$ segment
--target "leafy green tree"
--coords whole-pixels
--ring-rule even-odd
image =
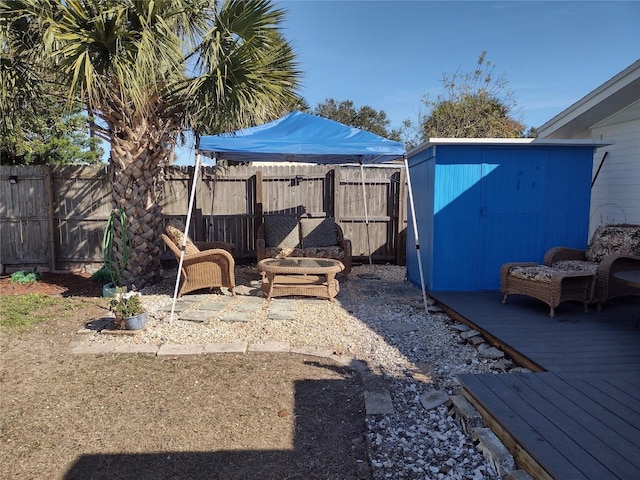
[[[326,118],[373,133],[380,136],[396,141],[400,141],[400,129],[389,130],[390,122],[386,114],[383,110],[377,111],[371,107],[366,105],[356,109],[353,102],[349,100],[345,100],[338,103],[333,99],[325,99],[325,101],[317,104],[313,111],[313,114]]]
[[[98,138],[90,136],[87,129],[88,120],[87,116],[80,113],[70,114],[61,113],[52,108],[40,114],[31,117],[27,123],[23,120],[15,119],[12,124],[12,130],[6,129],[0,137],[0,163],[4,165],[81,164],[92,164],[99,163],[105,153]]]
[[[55,69],[48,72],[37,71],[31,68],[33,58],[28,51],[21,49],[9,34],[8,21],[3,17],[0,23],[0,115],[3,120],[0,124],[0,163],[4,164],[93,163],[100,161],[103,153],[99,140],[89,136],[86,115],[81,115],[79,105],[71,112],[64,105],[64,98],[59,89]],[[22,38],[20,43],[33,42],[30,38]]]
[[[421,116],[419,128],[422,141],[435,137],[470,138],[490,137],[505,138],[523,137],[525,126],[513,117],[516,111],[516,102],[504,74],[495,76],[495,66],[486,59],[486,54],[484,50],[479,57],[475,70],[471,72],[457,71],[453,74],[444,74],[442,84],[444,91],[435,101],[425,97],[422,102],[427,112]]]
[[[24,65],[27,71],[22,77],[39,78],[43,70],[56,72],[71,104],[82,104],[96,120],[92,127],[96,135],[110,144],[110,168],[113,206],[125,210],[133,250],[120,284],[141,287],[158,279],[162,221],[159,199],[165,166],[171,163],[175,146],[184,131],[191,130],[198,137],[203,133],[218,133],[265,122],[276,118],[295,101],[299,75],[294,53],[279,31],[285,12],[265,0],[41,0],[0,0],[0,24],[16,57],[29,59]]]

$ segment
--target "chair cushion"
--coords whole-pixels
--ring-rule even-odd
[[[331,246],[329,247],[308,247],[303,249],[303,253],[305,257],[321,258],[325,258],[339,260],[344,260],[344,251],[341,247],[337,246]]]
[[[625,255],[640,255],[640,226],[634,225],[602,225],[597,228],[585,253],[586,260],[599,263],[608,255],[614,254]]]
[[[185,225],[181,221],[177,220],[173,220],[166,226],[165,231],[167,235],[174,243],[180,250],[183,244]],[[200,251],[197,247],[191,240],[187,235],[185,250],[185,254],[190,255],[199,253]]]
[[[276,215],[278,216],[268,216],[264,218],[265,226],[265,241],[267,247],[277,247],[283,249],[296,248],[300,248],[300,242],[298,226],[298,218],[289,216]]]
[[[558,269],[566,271],[573,271],[586,272],[595,275],[597,274],[598,267],[597,263],[581,260],[565,260],[553,263],[552,267]]]
[[[276,258],[299,257],[303,257],[304,255],[302,249],[298,248],[289,248],[269,247],[265,247],[265,258]]]
[[[334,218],[300,218],[300,224],[302,243],[302,248],[317,247],[327,247],[336,246],[338,241],[336,231],[335,222]]]
[[[515,266],[510,270],[509,274],[515,277],[527,280],[546,283],[550,283],[552,276],[557,270],[551,267],[543,265],[537,265],[533,266]]]

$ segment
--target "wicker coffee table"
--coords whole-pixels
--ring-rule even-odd
[[[298,257],[295,258],[272,259],[263,259],[258,264],[258,270],[263,272],[262,290],[269,300],[273,297],[298,295],[325,298],[332,301],[339,291],[339,283],[335,276],[338,272],[344,270],[344,266],[340,261],[329,259]]]

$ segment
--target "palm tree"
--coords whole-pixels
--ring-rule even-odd
[[[5,37],[2,42],[37,59],[33,68],[53,70],[61,76],[70,104],[81,102],[96,120],[92,126],[94,133],[111,144],[110,167],[113,207],[125,210],[132,246],[121,284],[141,287],[156,280],[159,269],[161,210],[159,199],[162,189],[164,167],[173,161],[173,148],[187,129],[196,135],[226,131],[272,120],[296,101],[300,76],[292,49],[282,36],[279,27],[285,15],[267,0],[24,0],[0,1],[0,29]]]

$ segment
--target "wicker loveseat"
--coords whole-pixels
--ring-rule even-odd
[[[604,303],[613,298],[631,295],[640,295],[640,290],[622,282],[615,278],[614,274],[621,271],[634,270],[640,270],[640,225],[625,224],[602,225],[597,228],[592,237],[586,250],[575,249],[563,247],[555,247],[546,252],[544,259],[544,265],[566,271],[586,271],[596,275],[596,285],[595,300],[598,304],[599,310]]]
[[[318,218],[311,218],[281,215],[270,215],[264,217],[264,222],[258,227],[256,251],[258,261],[269,258],[303,257],[326,258],[338,260],[344,264],[343,274],[346,275],[350,273],[352,262],[352,254],[351,241],[345,238],[342,230],[332,217]]]
[[[181,282],[178,296],[193,291],[208,288],[225,287],[229,289],[231,294],[235,296],[235,277],[234,273],[235,261],[230,251],[234,246],[223,242],[194,243],[187,237],[181,273]],[[184,226],[169,224],[161,236],[179,263],[184,235]]]

